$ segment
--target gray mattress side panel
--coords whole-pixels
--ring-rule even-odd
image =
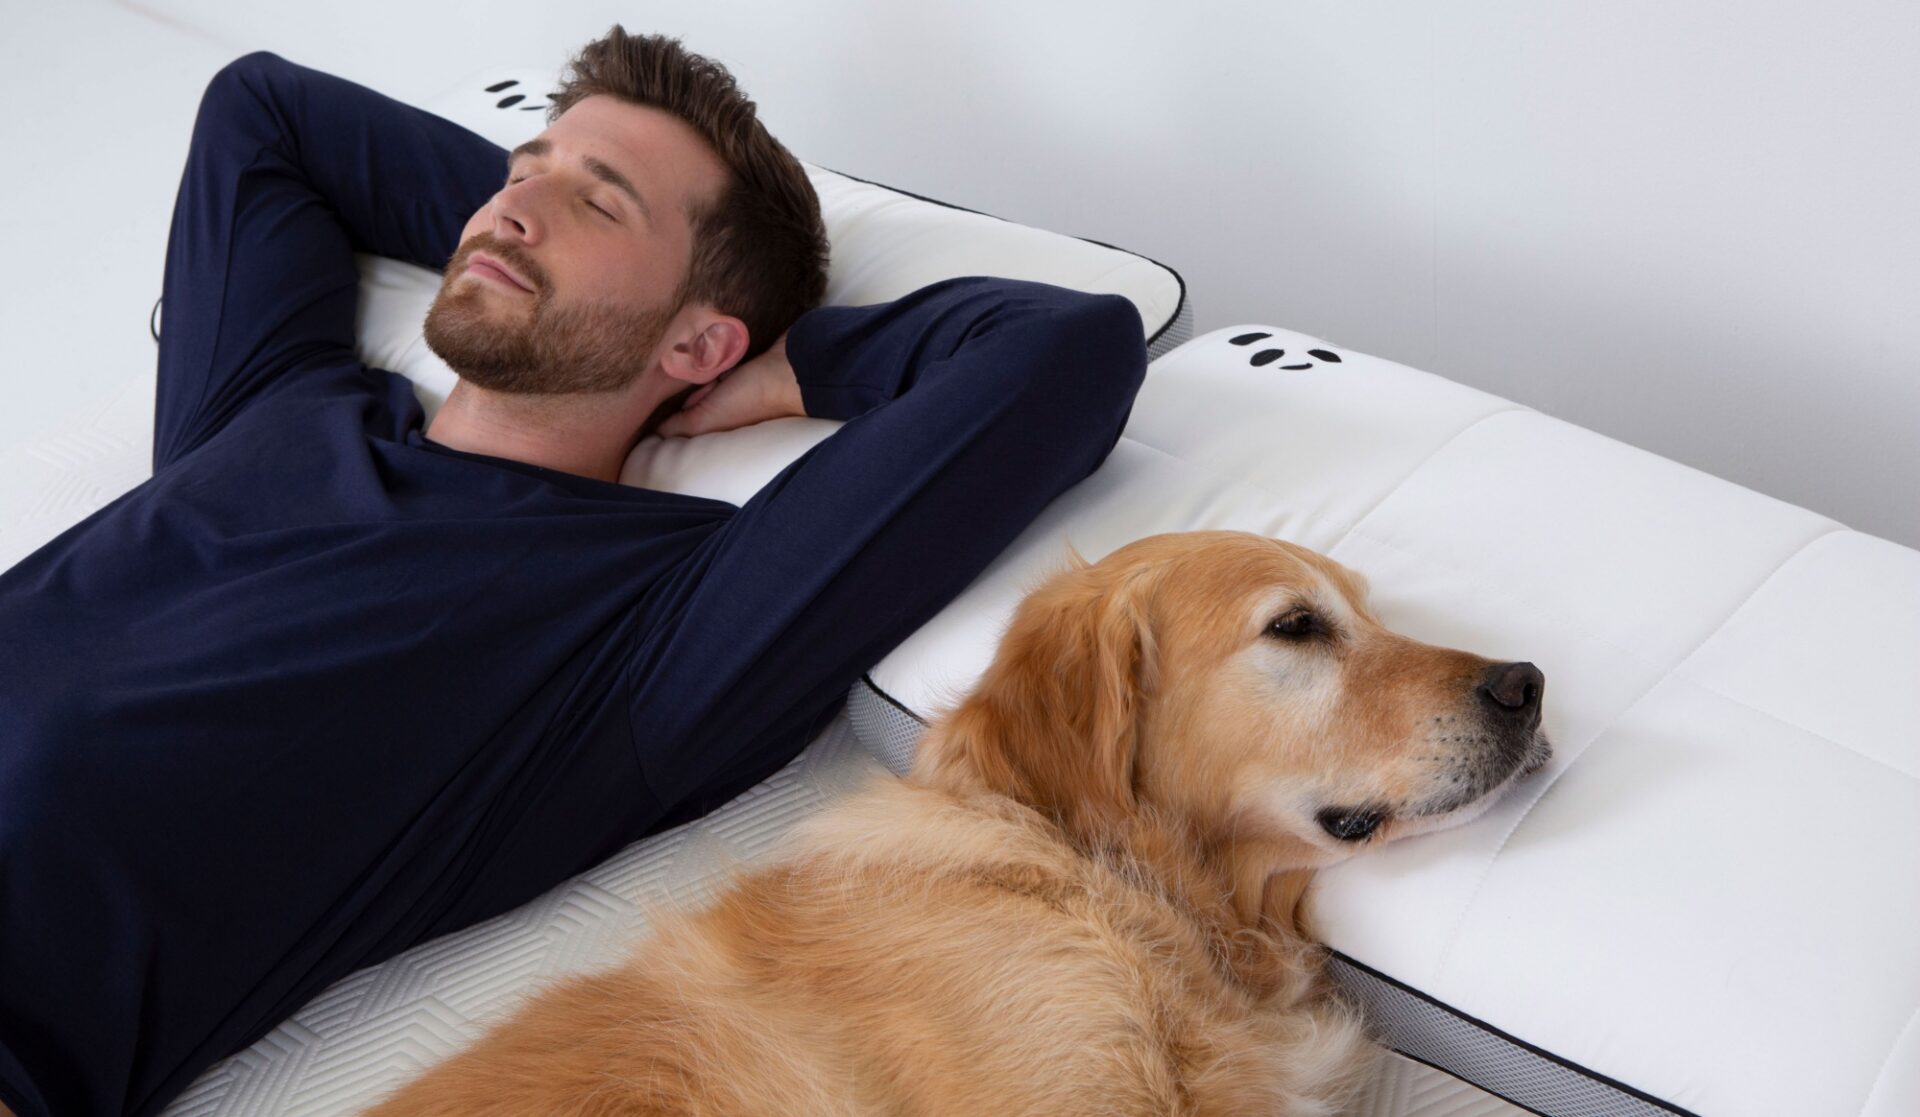
[[[1534,1112],[1559,1117],[1695,1117],[1687,1111],[1540,1050],[1336,952],[1331,954],[1327,973],[1361,1011],[1376,1039],[1394,1050]]]
[[[878,690],[869,676],[864,676],[850,689],[845,710],[855,736],[870,753],[896,775],[904,776],[911,768],[918,742],[927,726],[921,718]]]
[[[1193,314],[1191,297],[1181,277],[1182,288],[1179,306],[1174,318],[1158,335],[1150,340],[1147,352],[1150,363],[1193,337]]]

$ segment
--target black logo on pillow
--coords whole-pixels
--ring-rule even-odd
[[[1259,367],[1270,364],[1286,355],[1285,349],[1263,349],[1254,353],[1249,360],[1250,366]],[[1247,346],[1272,336],[1269,332],[1255,332],[1236,336],[1230,339],[1230,345]],[[1336,352],[1325,349],[1310,349],[1305,351],[1307,355],[1329,363],[1339,363],[1342,359]],[[1279,366],[1287,370],[1302,370],[1314,367],[1313,361]]]
[[[536,103],[522,103],[528,101],[528,95],[524,92],[513,92],[499,99],[494,107],[501,110],[517,108],[522,111],[544,111],[549,103],[545,96],[540,96]],[[522,84],[518,79],[509,79],[494,83],[485,87],[485,92],[492,94],[500,94]]]

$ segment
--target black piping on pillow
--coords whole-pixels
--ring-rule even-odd
[[[1183,276],[1170,266],[1140,253],[1086,237],[1073,237],[1078,240],[1143,259],[1163,269],[1173,276],[1179,288],[1179,295],[1172,314],[1146,339],[1149,349],[1179,321],[1187,300],[1187,291]],[[870,180],[832,168],[824,168],[847,179],[878,187],[922,201],[963,212],[984,216],[1012,224],[1018,224],[995,215],[922,195],[887,184]]]

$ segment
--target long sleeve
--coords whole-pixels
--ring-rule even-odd
[[[228,64],[211,79],[200,106],[170,229],[163,288],[164,309],[158,361],[154,463],[156,470],[202,444],[250,402],[315,362],[352,361],[359,277],[354,252],[370,252],[440,269],[452,255],[465,222],[502,185],[506,151],[463,127],[354,83],[259,51]]]
[[[790,329],[787,347],[809,413],[851,420],[765,486],[678,576],[656,588],[641,645],[630,666],[633,729],[644,775],[662,802],[690,804],[678,818],[716,804],[718,797],[790,758],[858,676],[964,589],[1052,499],[1095,469],[1115,444],[1145,372],[1141,319],[1127,299],[1013,280],[970,278],[937,283],[889,304],[812,311]]]

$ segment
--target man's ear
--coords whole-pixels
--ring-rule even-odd
[[[659,362],[666,375],[690,385],[704,385],[737,365],[748,349],[749,335],[743,320],[704,306],[684,308],[671,327]]]

